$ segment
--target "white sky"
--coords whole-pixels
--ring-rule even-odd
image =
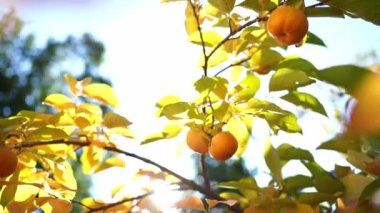
[[[42,39],[49,37],[64,39],[68,35],[80,35],[85,32],[89,32],[106,45],[106,55],[104,63],[101,68],[102,73],[111,78],[115,89],[121,102],[121,106],[118,111],[134,122],[133,126],[138,136],[144,136],[148,133],[160,130],[159,121],[154,117],[155,109],[154,104],[162,96],[168,94],[175,94],[181,97],[189,96],[193,91],[192,82],[201,76],[202,72],[196,68],[198,56],[201,52],[201,48],[187,42],[184,26],[184,12],[183,7],[176,4],[161,4],[159,0],[85,0],[63,1],[19,0],[13,2],[18,13],[26,22],[26,29],[34,33]],[[318,68],[322,68],[334,65],[352,63],[356,61],[358,54],[363,54],[373,49],[380,50],[380,28],[372,24],[361,20],[341,19],[322,19],[310,18],[310,31],[323,38],[328,48],[307,45],[301,48],[289,48],[289,54],[298,54],[314,63]],[[148,151],[153,149],[158,155],[150,155],[153,159],[186,176],[191,176],[191,170],[180,170],[184,167],[192,168],[188,160],[188,153],[179,159],[173,160],[177,146],[184,142],[168,141],[150,145],[142,149],[136,144],[130,148],[134,151],[149,155]],[[323,120],[320,124],[304,122],[304,136],[296,135],[286,138],[287,142],[302,141],[296,145],[314,147],[323,139],[314,136],[323,135],[327,128],[336,127]],[[250,148],[251,155],[256,157],[247,159],[249,164],[263,163],[261,157],[261,148],[255,149],[253,144]],[[1,12],[7,11],[10,1],[0,0]],[[312,114],[308,117],[312,120],[321,118],[317,115]],[[326,152],[317,151],[322,159]],[[171,148],[163,150],[161,144]],[[259,133],[256,138],[263,137]]]

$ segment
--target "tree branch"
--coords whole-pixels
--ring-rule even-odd
[[[203,153],[200,158],[201,170],[204,182],[204,186],[207,190],[211,191],[211,189],[209,177],[207,173],[207,169],[205,160],[205,156]]]
[[[100,211],[101,212],[107,211],[106,210],[116,206],[120,205],[124,203],[129,202],[136,200],[140,200],[144,198],[153,194],[154,192],[155,191],[150,191],[146,193],[135,197],[123,199],[123,200],[113,203],[104,205],[104,206],[99,207],[95,208],[92,208],[88,211],[85,213],[91,213]]]
[[[188,0],[188,2],[190,5],[192,9],[194,16],[196,20],[197,25],[197,29],[199,33],[201,41],[203,55],[204,57],[204,66],[203,64],[204,76],[208,77],[207,76],[208,64],[208,58],[207,56],[205,42],[203,36],[202,30],[200,24],[200,22],[198,14],[196,10],[196,6],[193,4],[192,0]]]

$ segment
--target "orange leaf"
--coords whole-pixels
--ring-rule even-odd
[[[179,208],[190,209],[201,211],[205,210],[204,205],[201,199],[197,197],[193,196],[191,196],[189,197],[184,199],[177,202],[173,205],[175,208]],[[224,204],[230,206],[236,204],[236,201],[232,200],[219,201],[217,200],[206,199],[207,205],[208,203],[209,208],[213,208],[214,207],[218,204]]]

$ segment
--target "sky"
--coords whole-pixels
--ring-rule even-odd
[[[187,40],[184,25],[184,4],[163,4],[158,0],[67,0],[63,1],[35,0],[0,0],[0,12],[6,12],[12,5],[16,10],[17,14],[25,21],[25,31],[35,33],[40,42],[44,42],[48,38],[63,39],[68,35],[80,35],[87,32],[104,43],[106,50],[105,59],[100,72],[112,80],[113,86],[122,105],[116,110],[134,122],[133,128],[137,135],[143,136],[161,129],[161,120],[154,117],[155,111],[155,102],[161,97],[167,94],[175,94],[181,97],[190,97],[194,92],[191,83],[202,75],[202,71],[195,68],[198,58],[201,53],[200,47],[190,44]],[[319,68],[323,68],[335,65],[353,63],[360,63],[357,57],[373,50],[379,51],[380,45],[380,28],[371,23],[356,19],[309,18],[309,30],[323,39],[328,48],[311,45],[306,45],[301,48],[289,47],[287,54],[297,54],[309,60]],[[136,143],[130,142],[128,149],[146,156],[150,156],[153,160],[163,164],[185,176],[191,177],[193,165],[188,159],[191,153],[183,147],[183,142],[169,140],[141,147]],[[309,148],[317,146],[319,142],[330,137],[326,132],[334,130],[337,126],[311,112],[307,120],[320,120],[318,124],[301,121],[304,128],[304,135],[293,135],[286,138],[287,142],[294,142],[301,147]],[[252,158],[247,156],[248,165],[252,167],[263,163],[261,155],[263,147],[253,143],[249,148]],[[263,141],[266,136],[254,130],[256,140]],[[325,103],[329,102],[328,96],[322,96],[321,102]],[[319,151],[317,155],[323,158],[329,153]],[[113,173],[122,175],[124,171],[117,170]],[[283,142],[283,138],[277,138],[278,142]],[[326,164],[331,168],[332,160]],[[109,186],[105,186],[97,192],[104,190]],[[340,156],[336,156],[336,162],[340,160]],[[324,134],[326,138],[316,137]],[[156,154],[152,155],[151,150],[155,150]],[[304,142],[305,138],[312,141]],[[182,154],[176,151],[182,149]]]

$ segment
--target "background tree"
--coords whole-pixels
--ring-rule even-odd
[[[111,110],[106,112],[101,106],[113,108],[118,106],[118,100],[110,85],[93,82],[88,78],[77,80],[69,74],[63,75],[69,90],[68,94],[54,93],[47,96],[42,103],[51,107],[52,112],[42,112],[23,110],[13,116],[0,119],[2,149],[16,160],[10,163],[1,155],[2,168],[0,204],[9,212],[30,212],[40,208],[47,213],[57,209],[69,213],[74,205],[79,205],[87,212],[120,212],[159,211],[152,203],[149,197],[155,193],[149,182],[160,181],[176,187],[174,190],[186,191],[184,198],[172,205],[176,208],[210,212],[213,208],[236,212],[317,212],[378,211],[379,165],[376,138],[380,130],[379,74],[366,68],[355,65],[339,65],[320,69],[302,57],[288,55],[286,50],[290,45],[300,48],[310,44],[324,46],[323,40],[308,31],[308,17],[336,17],[353,16],[379,24],[378,0],[369,0],[364,3],[344,0],[321,1],[311,5],[301,0],[289,1],[206,1],[189,0],[180,2],[185,4],[185,26],[190,42],[200,47],[199,78],[193,84],[195,95],[186,99],[173,94],[162,97],[156,104],[158,116],[167,122],[162,131],[147,135],[141,144],[158,143],[165,139],[179,138],[181,133],[187,133],[186,141],[189,148],[198,155],[201,167],[201,178],[193,180],[186,178],[158,163],[123,148],[121,137],[136,138],[129,128],[131,123],[127,118]],[[300,115],[289,109],[289,104],[327,117],[326,109],[315,94],[302,90],[308,87],[319,87],[316,83],[335,86],[343,94],[356,102],[349,113],[351,119],[343,121],[343,131],[328,141],[322,141],[318,148],[338,152],[346,157],[348,165],[336,165],[332,168],[323,168],[314,156],[312,151],[284,142],[275,145],[271,141],[281,134],[302,134],[304,128],[299,122]],[[79,200],[75,198],[78,186],[72,167],[68,162],[72,160],[80,162],[84,173],[89,175],[114,167],[126,167],[122,157],[129,157],[154,167],[139,169],[132,178],[135,182],[148,179],[138,192],[128,190],[133,186],[123,184],[112,189],[113,201],[104,201],[89,197]],[[270,181],[264,185],[257,182],[254,175],[243,172],[242,177],[231,177],[211,183],[206,158],[229,165],[231,156],[242,157],[247,151],[247,145],[252,142],[252,122],[261,120],[267,134],[266,140],[256,141],[265,145],[263,157],[270,173]],[[295,171],[287,175],[283,172],[291,160],[308,171],[304,174]],[[265,86],[272,97],[262,96],[257,93]],[[298,17],[295,21],[288,17]]]

